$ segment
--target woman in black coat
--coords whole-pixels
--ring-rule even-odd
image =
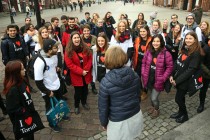
[[[13,130],[15,134],[15,129],[17,128],[16,123],[16,116],[21,115],[28,112],[34,112],[35,110],[33,103],[33,102],[31,99],[30,91],[24,79],[25,73],[25,69],[23,65],[20,61],[9,61],[6,66],[5,70],[5,74],[4,85],[3,94],[5,94],[6,98],[6,106],[7,112],[13,125]],[[27,136],[22,139],[24,140],[34,140],[34,134],[32,133],[33,134],[28,134]],[[18,138],[16,138],[16,140],[20,139]]]
[[[201,63],[201,48],[199,44],[197,36],[195,32],[190,32],[186,34],[184,41],[184,43],[180,52],[177,60],[175,64],[174,69],[173,76],[170,77],[170,81],[174,87],[175,85],[177,89],[177,90],[175,98],[176,103],[178,104],[179,110],[177,113],[171,115],[170,118],[176,119],[177,124],[178,123],[182,123],[188,120],[188,115],[185,103],[185,95],[187,94],[189,87],[189,81],[192,76],[193,75],[199,70]]]

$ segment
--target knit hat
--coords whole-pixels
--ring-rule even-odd
[[[156,10],[155,12],[151,12],[150,15],[151,18],[156,19],[157,15],[158,12]]]
[[[52,49],[53,46],[57,46],[60,44],[54,40],[50,39],[44,39],[43,42],[43,48],[44,52],[48,52],[51,48]]]
[[[187,17],[192,16],[194,20],[195,18],[195,14],[191,13],[187,15],[186,18],[189,18]]]

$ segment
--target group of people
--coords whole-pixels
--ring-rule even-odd
[[[30,92],[30,85],[27,74],[27,63],[29,59],[38,56],[34,64],[34,79],[37,86],[40,91],[45,102],[46,111],[50,110],[50,97],[54,96],[58,99],[67,100],[64,82],[62,76],[69,77],[71,84],[74,88],[74,111],[76,115],[80,113],[80,101],[84,110],[91,110],[87,102],[88,94],[88,85],[91,85],[93,94],[98,94],[98,98],[99,118],[102,126],[107,132],[108,139],[131,139],[140,135],[143,128],[143,118],[140,106],[140,101],[145,99],[150,94],[151,106],[148,112],[152,119],[157,118],[160,114],[159,96],[165,88],[166,82],[168,82],[177,89],[175,99],[178,106],[178,111],[170,116],[178,123],[183,123],[189,119],[185,103],[185,96],[189,91],[189,80],[198,70],[202,70],[202,78],[203,86],[200,90],[200,104],[197,110],[198,114],[204,110],[206,94],[210,80],[210,35],[209,37],[210,29],[209,24],[206,20],[199,23],[195,23],[195,15],[191,13],[186,16],[186,25],[180,24],[178,20],[178,15],[174,14],[171,17],[171,22],[164,20],[162,26],[160,20],[156,19],[158,12],[151,12],[149,21],[144,20],[144,13],[139,13],[132,26],[127,14],[120,14],[116,29],[114,25],[117,21],[112,17],[111,12],[107,12],[102,20],[97,12],[91,18],[89,12],[86,12],[84,19],[79,22],[78,18],[64,15],[60,18],[62,24],[59,28],[59,18],[53,16],[50,22],[43,22],[43,27],[37,28],[31,23],[31,19],[27,17],[25,20],[25,25],[19,29],[18,25],[8,25],[6,31],[1,43],[2,59],[3,63],[6,67],[5,72],[4,88],[3,92],[6,96],[7,103],[6,108],[12,122],[15,114],[21,107],[22,100],[15,102],[18,97],[13,93],[18,92],[24,93],[24,91]],[[56,132],[60,132],[60,126],[48,125]],[[97,80],[100,84],[98,93],[95,84]],[[61,119],[68,121],[69,117],[65,116]]]

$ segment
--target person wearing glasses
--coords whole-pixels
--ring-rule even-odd
[[[179,24],[180,24],[178,20],[178,15],[174,14],[172,14],[171,17],[170,27],[170,31],[173,31],[176,25]]]
[[[183,26],[185,27],[182,28],[181,35],[181,39],[182,43],[181,41],[180,45],[184,44],[183,43],[183,41],[187,33],[191,31],[193,31],[197,34],[198,40],[201,44],[202,40],[202,33],[200,28],[195,21],[195,15],[192,13],[191,13],[187,15],[186,20],[187,24]]]

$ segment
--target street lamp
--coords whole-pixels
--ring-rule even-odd
[[[10,13],[10,16],[11,24],[14,24],[15,22],[12,14],[11,7],[11,2],[12,1],[8,0],[9,9]]]

